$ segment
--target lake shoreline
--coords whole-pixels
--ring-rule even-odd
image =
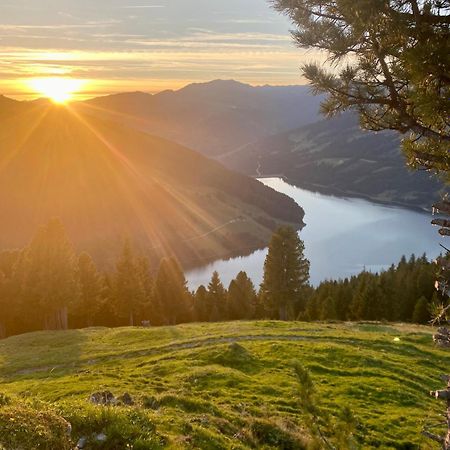
[[[421,213],[430,213],[430,223],[432,214],[431,205],[434,201],[430,199],[430,209],[412,204],[403,202],[389,200],[383,200],[373,197],[355,192],[342,190],[338,188],[306,182],[299,182],[282,174],[268,175],[260,174],[262,175],[255,175],[252,177],[258,180],[265,179],[280,178],[290,185],[312,192],[343,199],[347,198],[352,199],[360,199],[379,205],[388,207],[399,208]]]
[[[287,181],[285,176],[259,177],[260,182],[294,199],[306,211],[305,221],[307,225],[300,233],[300,237],[305,243],[307,257],[311,263],[311,285],[318,286],[323,280],[334,280],[348,278],[365,270],[376,272],[382,271],[399,262],[402,256],[408,257],[412,254],[421,255],[426,254],[430,258],[436,257],[440,252],[438,235],[431,225],[431,215],[421,209],[376,202],[364,198],[320,193],[317,188],[301,188]],[[205,285],[209,283],[213,271],[217,271],[226,286],[241,270],[246,271],[257,287],[262,282],[264,265],[267,248],[256,251],[251,255],[216,261],[211,264],[187,272],[188,285],[194,290],[201,284]]]

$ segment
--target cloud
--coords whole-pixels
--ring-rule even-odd
[[[29,24],[0,24],[0,31],[9,31],[44,30],[50,31],[59,30],[75,30],[92,29],[108,27],[112,27],[117,24],[122,23],[118,20],[111,20],[113,19],[105,21],[89,21],[85,23],[79,24],[43,24],[39,25]]]
[[[160,8],[164,8],[167,6],[165,5],[128,5],[126,6],[122,6],[115,8],[118,9],[149,9]]]
[[[139,83],[147,86],[150,80],[156,80],[154,86],[161,86],[166,79],[165,89],[182,81],[204,81],[216,78],[234,78],[254,84],[294,84],[300,82],[298,66],[308,58],[313,60],[315,55],[303,53],[292,44],[287,19],[277,14],[262,0],[58,0],[40,0],[38,8],[35,0],[20,0],[20,12],[11,0],[2,0],[6,3],[0,6],[0,81],[0,93],[6,81],[33,76],[47,76],[51,74],[69,74],[75,77],[97,80],[95,84],[103,89],[131,86],[139,90]]]

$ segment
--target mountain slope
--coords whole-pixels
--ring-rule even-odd
[[[166,91],[153,95],[138,92],[99,97],[78,105],[83,111],[116,120],[147,132],[167,138],[199,151],[208,156],[220,155],[264,137],[317,121],[320,99],[312,96],[307,86],[255,87],[233,81],[216,80],[208,83],[193,84],[177,91]]]
[[[291,222],[301,226],[303,212],[292,200],[271,190],[254,180],[233,172],[193,151],[173,143],[99,118],[81,115],[72,109],[39,103],[30,104],[0,122],[0,202],[2,213],[0,224],[0,248],[25,245],[39,225],[58,215],[63,220],[78,248],[86,249],[103,261],[111,259],[121,244],[120,238],[128,235],[149,251],[155,259],[174,252],[187,267],[222,257],[245,253],[265,245],[276,223]]]
[[[362,131],[355,116],[346,114],[333,119],[322,121],[264,139],[223,157],[219,160],[230,167],[251,175],[282,175],[298,186],[315,189],[328,193],[368,198],[378,202],[425,208],[429,208],[433,200],[437,198],[442,185],[427,173],[415,172],[407,169],[400,148],[400,138],[396,134],[388,132],[376,133]]]
[[[406,325],[287,323],[259,321],[188,325],[149,329],[106,329],[100,328],[62,332],[35,333],[0,341],[0,379],[3,393],[52,402],[55,409],[72,424],[72,449],[79,438],[105,433],[107,441],[102,448],[119,449],[130,447],[144,449],[304,449],[309,436],[308,423],[299,406],[299,386],[293,369],[296,362],[309,369],[316,388],[318,404],[337,420],[344,406],[351,410],[357,424],[355,428],[356,449],[408,449],[427,448],[427,439],[421,435],[424,419],[436,416],[441,406],[427,395],[430,389],[441,385],[439,378],[450,365],[450,353],[433,345],[431,328]],[[126,392],[134,398],[135,405],[107,408],[91,405],[88,400],[93,393],[110,390],[116,397]],[[9,429],[19,433],[28,428],[39,440],[46,437],[12,414],[13,421],[6,422]],[[2,402],[0,406],[0,421],[12,411]],[[0,445],[10,436],[0,427]],[[336,420],[322,418],[328,425]],[[43,445],[39,448],[66,448]],[[43,405],[35,401],[35,409]]]

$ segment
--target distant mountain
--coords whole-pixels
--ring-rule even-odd
[[[427,173],[412,171],[406,168],[405,161],[400,149],[400,139],[397,134],[390,132],[373,133],[361,131],[356,115],[344,114],[334,119],[322,121],[261,140],[220,159],[225,165],[250,175],[281,175],[298,186],[333,194],[367,198],[381,203],[398,204],[410,207],[430,208],[433,200],[437,198],[442,185]]]
[[[0,95],[0,119],[3,119],[17,113],[25,108],[25,102],[21,102],[14,100],[2,95]]]
[[[325,120],[318,114],[321,97],[314,97],[307,86],[255,87],[234,81],[217,80],[206,83],[191,84],[177,91],[165,91],[155,95],[139,92],[118,94],[92,99],[72,106],[83,116],[112,121],[126,127],[162,137],[189,147],[217,160],[230,168],[251,176],[281,174],[297,185],[329,193],[367,198],[379,202],[404,205],[410,207],[429,207],[430,200],[438,196],[441,184],[424,173],[411,172],[405,166],[397,135],[393,133],[373,133],[361,131],[356,117],[348,113],[332,120]],[[1,110],[18,111],[29,105],[44,105],[46,101],[26,102],[15,102],[0,96],[0,118],[5,116]]]
[[[186,267],[192,266],[219,258],[246,253],[266,245],[273,229],[277,224],[290,222],[302,226],[303,210],[290,199],[252,179],[227,169],[217,162],[210,160],[195,152],[167,140],[149,135],[110,121],[44,102],[8,103],[2,110],[19,108],[15,113],[3,114],[0,124],[0,248],[22,246],[28,242],[39,225],[54,217],[61,217],[78,249],[85,249],[106,263],[110,263],[121,245],[121,238],[128,236],[156,258],[175,253]]]
[[[300,126],[312,123],[318,120],[320,98],[312,96],[307,86],[295,86],[273,87],[269,86],[255,87],[234,81],[218,80],[206,83],[192,84],[178,91],[165,91],[155,95],[146,94],[141,92],[112,95],[93,99],[79,105],[84,112],[110,118],[136,128],[174,141],[194,149],[208,156],[215,156],[232,151],[262,138]]]

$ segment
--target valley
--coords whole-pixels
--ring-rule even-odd
[[[316,286],[325,280],[345,279],[358,274],[364,270],[375,272],[388,269],[392,264],[396,264],[403,255],[409,257],[412,253],[419,257],[425,253],[430,260],[438,256],[441,251],[436,234],[436,229],[430,225],[432,217],[429,213],[409,208],[381,205],[361,199],[326,195],[299,188],[279,178],[260,178],[261,182],[295,200],[305,211],[304,221],[306,225],[298,234],[305,243],[305,252],[311,263],[310,275],[312,285]],[[264,261],[267,255],[267,247],[250,255],[222,260],[188,271],[186,275],[192,289],[208,284],[213,272],[217,270],[226,286],[242,270],[246,271],[257,287],[263,281]]]
[[[180,143],[247,175],[262,177],[283,176],[291,183],[306,189],[343,197],[363,198],[377,203],[430,211],[432,202],[441,197],[442,181],[424,172],[415,172],[407,168],[400,147],[402,137],[392,132],[373,133],[361,130],[357,116],[349,112],[326,121],[319,113],[323,96],[313,96],[308,86],[267,86],[255,87],[230,80],[216,80],[211,82],[193,84],[177,91],[167,91],[154,95],[139,93],[121,94],[97,98],[77,104],[79,109],[87,114],[103,117]]]
[[[290,223],[300,229],[303,225],[303,211],[294,201],[250,178],[227,169],[218,163],[177,144],[104,119],[81,114],[72,109],[41,102],[16,104],[12,103],[19,109],[0,122],[0,202],[2,206],[2,220],[0,224],[0,247],[4,249],[20,247],[29,242],[35,230],[56,216],[66,225],[75,247],[87,250],[106,267],[110,266],[124,238],[130,238],[157,264],[162,256],[175,255],[187,268],[222,258],[249,253],[265,246],[273,230],[281,223]]]

